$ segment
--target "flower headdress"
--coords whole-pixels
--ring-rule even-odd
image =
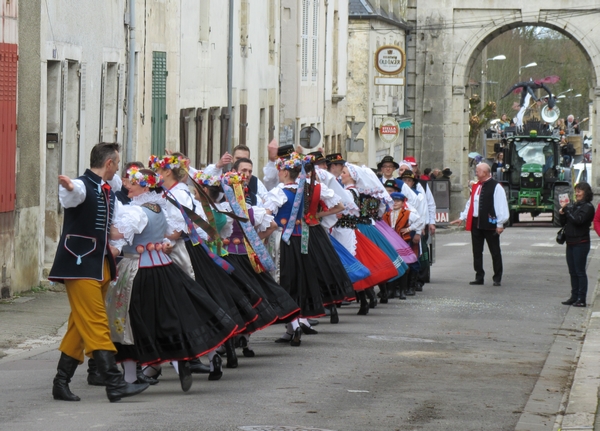
[[[147,174],[140,172],[139,168],[134,166],[127,170],[126,176],[133,185],[137,184],[143,187],[157,188],[161,187],[163,183],[163,179],[161,175],[157,174]]]
[[[165,169],[170,169],[183,168],[187,170],[189,166],[189,160],[185,159],[184,157],[171,155],[165,155],[162,159],[152,154],[149,159],[149,167],[155,170],[160,168]]]
[[[243,174],[239,172],[232,171],[224,174],[221,178],[222,183],[232,186],[236,184],[243,184],[247,179],[247,177]]]
[[[289,157],[283,158],[279,158],[276,163],[277,170],[289,169],[293,169],[298,167],[302,167],[304,164],[312,162],[314,156],[305,156],[302,154],[296,152],[292,152]]]
[[[198,171],[194,174],[193,179],[197,184],[207,186],[218,186],[221,184],[221,180],[219,176],[212,176],[207,174],[202,171]]]

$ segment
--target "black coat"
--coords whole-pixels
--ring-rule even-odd
[[[564,229],[567,244],[573,244],[590,241],[590,227],[595,215],[595,209],[591,202],[576,202],[567,205],[563,210],[563,214],[560,215],[560,222]]]

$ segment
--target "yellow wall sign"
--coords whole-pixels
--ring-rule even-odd
[[[375,67],[379,73],[386,75],[396,75],[404,70],[406,63],[405,53],[403,49],[394,45],[383,45],[375,52]]]

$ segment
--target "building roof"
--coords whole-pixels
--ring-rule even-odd
[[[349,19],[371,19],[380,20],[404,29],[410,29],[410,26],[401,18],[397,17],[393,14],[389,14],[382,8],[377,9],[371,4],[369,0],[349,0]]]

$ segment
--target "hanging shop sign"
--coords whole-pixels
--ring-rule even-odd
[[[395,143],[398,138],[400,134],[400,130],[398,124],[394,118],[390,117],[384,117],[381,122],[378,129],[379,136],[382,141],[387,144],[391,144]]]
[[[375,52],[375,67],[378,72],[385,75],[396,75],[404,70],[406,63],[406,59],[404,50],[398,46],[392,45],[383,45]]]

